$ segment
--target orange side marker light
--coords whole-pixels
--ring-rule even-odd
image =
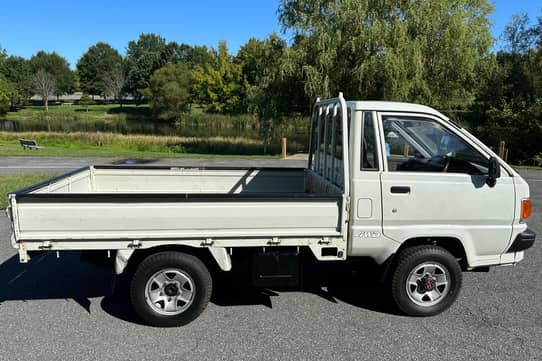
[[[522,200],[521,215],[521,220],[525,220],[529,218],[531,216],[532,212],[532,204],[530,199],[524,199]]]

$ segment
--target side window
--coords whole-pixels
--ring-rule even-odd
[[[487,174],[489,161],[459,137],[449,131],[437,122],[431,119],[420,117],[409,117],[383,116],[382,120],[385,140],[386,157],[389,171],[436,172],[443,172],[464,173],[473,175],[478,174]]]
[[[379,166],[378,161],[378,155],[376,143],[376,139],[375,126],[372,112],[363,112],[363,119],[362,133],[361,140],[362,138],[361,154],[361,171],[377,171]]]

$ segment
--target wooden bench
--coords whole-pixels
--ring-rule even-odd
[[[25,150],[28,149],[39,149],[43,147],[39,146],[35,140],[19,139],[19,141],[21,145]]]

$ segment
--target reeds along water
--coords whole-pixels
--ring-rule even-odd
[[[109,114],[102,119],[96,119],[83,113],[50,114],[47,120],[43,114],[32,118],[0,121],[0,129],[7,132],[27,133],[28,137],[37,138],[43,143],[51,142],[59,146],[73,144],[116,147],[145,151],[162,151],[186,153],[231,154],[278,154],[280,150],[280,137],[287,137],[289,152],[306,151],[308,143],[308,117],[294,116],[281,119],[269,132],[268,139],[264,139],[263,132],[259,121],[255,116],[247,114],[233,116],[217,114],[191,114],[174,123],[145,119],[137,116],[133,117],[127,114]]]
[[[17,142],[19,138],[32,139],[38,140],[40,145],[67,148],[88,148],[101,147],[113,150],[128,150],[154,152],[187,153],[214,154],[249,155],[280,154],[280,142],[266,144],[260,139],[253,139],[245,137],[229,137],[223,136],[201,137],[168,136],[148,135],[127,135],[114,133],[94,132],[0,132],[0,141],[9,142]]]

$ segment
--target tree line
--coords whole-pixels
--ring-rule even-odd
[[[532,25],[526,14],[514,15],[501,36],[501,49],[495,52],[489,16],[493,9],[489,0],[415,0],[406,2],[394,0],[281,0],[277,14],[284,30],[293,35],[289,42],[274,33],[262,40],[251,38],[233,55],[228,50],[226,42],[220,42],[216,48],[168,42],[158,34],[143,34],[127,44],[125,57],[108,44],[100,42],[90,47],[77,62],[75,71],[71,71],[65,59],[55,53],[39,52],[27,60],[0,51],[0,111],[24,105],[30,95],[37,93],[45,99],[77,90],[122,102],[124,94],[131,94],[137,103],[148,102],[157,119],[178,122],[195,103],[206,112],[228,114],[253,113],[260,119],[263,138],[287,116],[296,113],[307,114],[314,98],[336,96],[340,90],[350,99],[387,100],[417,102],[435,107],[461,121],[489,144],[496,145],[501,140],[506,141],[510,149],[509,160],[515,162],[542,163],[542,148],[538,143],[542,136],[542,18]]]

